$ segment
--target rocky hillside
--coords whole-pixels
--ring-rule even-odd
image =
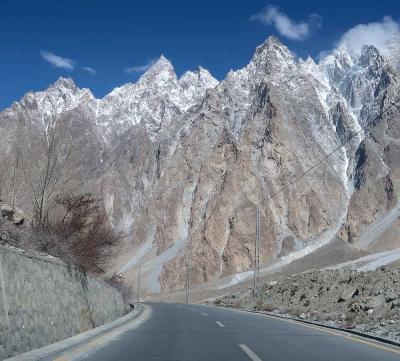
[[[218,82],[203,68],[177,77],[170,62],[163,56],[136,82],[116,89],[102,99],[96,99],[88,89],[79,89],[71,79],[60,79],[43,92],[30,93],[0,114],[0,137],[8,140],[0,144],[1,191],[10,198],[8,202],[22,207],[29,214],[29,204],[34,203],[48,164],[54,164],[50,185],[55,185],[44,196],[49,205],[57,192],[91,191],[104,199],[109,218],[115,227],[129,233],[112,270],[124,273],[128,280],[134,277],[140,264],[147,291],[180,288],[185,280],[186,255],[190,254],[192,283],[201,283],[246,270],[253,264],[256,206],[261,209],[261,252],[262,266],[295,259],[329,242],[337,235],[349,242],[382,249],[400,247],[400,241],[396,235],[382,242],[382,234],[395,223],[396,216],[388,219],[387,215],[398,207],[400,157],[400,107],[393,104],[400,95],[398,67],[390,47],[381,52],[372,46],[365,45],[357,54],[341,46],[316,64],[312,59],[298,59],[277,38],[271,37],[257,48],[253,57],[245,68],[229,72],[224,80]],[[347,140],[345,145],[300,181],[287,187],[288,183]],[[361,237],[367,226],[373,226],[377,221],[382,226],[367,239]],[[374,127],[347,141],[375,118]]]
[[[216,304],[235,308],[242,308],[279,314],[284,314],[348,329],[353,329],[388,338],[399,342],[400,298],[399,271],[381,268],[375,271],[359,272],[346,269],[307,272],[274,281],[264,285],[261,289],[258,298],[254,298],[251,291],[243,291],[229,295],[215,301]]]

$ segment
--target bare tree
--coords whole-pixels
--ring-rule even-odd
[[[56,199],[59,194],[66,192],[66,187],[71,178],[68,174],[68,168],[71,152],[71,147],[63,143],[60,138],[55,136],[55,131],[49,133],[43,148],[43,158],[38,161],[32,160],[32,164],[28,164],[24,169],[26,184],[30,192],[33,209],[32,223],[34,227],[43,228],[47,227],[50,215],[57,203]]]
[[[7,155],[5,153],[0,161],[0,198],[4,198],[6,200],[13,206],[17,204],[23,193],[24,183],[23,178],[24,156],[22,143],[24,130],[22,128],[18,128],[15,139],[15,141]]]
[[[50,220],[51,229],[63,242],[68,244],[70,252],[75,260],[83,267],[96,273],[103,273],[105,268],[115,252],[115,247],[123,236],[114,230],[111,225],[106,214],[102,200],[95,198],[91,193],[81,195],[72,195],[70,194],[56,197],[56,202],[59,209],[54,213],[57,214],[57,220]]]
[[[23,202],[27,217],[31,218],[32,229],[26,229],[28,236],[21,236],[21,245],[44,252],[63,259],[68,262],[74,262],[88,270],[99,274],[103,273],[109,261],[114,254],[116,245],[121,238],[120,234],[114,231],[106,213],[103,201],[97,198],[90,193],[82,194],[76,194],[76,187],[80,181],[79,154],[74,154],[71,145],[71,139],[60,129],[49,127],[46,134],[39,134],[28,142],[24,143],[23,131],[17,130],[16,142],[10,149],[7,144],[3,146],[5,156],[0,153],[0,195],[4,192],[9,203]]]
[[[10,202],[13,207],[17,203],[22,192],[22,164],[23,162],[21,149],[18,146],[15,153],[13,157],[13,165],[10,170],[11,194],[10,198],[11,198]]]

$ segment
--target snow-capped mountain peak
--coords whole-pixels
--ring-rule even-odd
[[[103,134],[119,134],[140,123],[144,124],[151,138],[154,139],[159,131],[164,127],[169,124],[171,120],[198,102],[208,89],[215,87],[219,83],[206,69],[200,68],[195,72],[187,71],[179,80],[170,61],[162,55],[140,78],[137,83],[130,83],[115,89],[98,103],[98,120],[105,128]]]
[[[69,89],[74,91],[78,90],[78,88],[75,83],[73,79],[70,77],[60,77],[48,88],[56,88],[60,89],[64,88],[65,89]]]
[[[203,68],[199,66],[196,71],[188,71],[183,74],[179,80],[180,94],[181,92],[182,98],[186,103],[186,107],[183,103],[185,110],[193,105],[193,100],[198,99],[203,96],[207,90],[215,87],[219,84],[218,80],[211,75],[208,70]]]
[[[199,66],[196,71],[188,71],[183,74],[179,80],[180,84],[185,88],[196,83],[203,87],[208,88],[212,88],[216,86],[219,82],[212,76],[208,70],[200,66]]]
[[[220,83],[204,68],[185,72],[179,79],[170,61],[162,55],[136,83],[129,83],[115,89],[102,99],[95,99],[87,89],[79,89],[70,78],[61,78],[43,92],[31,92],[0,115],[0,132],[7,141],[0,143],[0,155],[13,156],[12,142],[19,138],[19,127],[28,130],[22,149],[42,162],[40,153],[31,145],[40,144],[45,137],[49,124],[60,124],[54,129],[66,134],[77,156],[71,168],[78,183],[100,192],[112,223],[131,231],[134,245],[147,252],[126,249],[133,257],[127,264],[125,255],[118,261],[128,273],[133,259],[140,264],[154,292],[160,285],[169,288],[182,286],[180,264],[186,251],[193,252],[193,269],[196,280],[215,279],[228,273],[246,271],[251,263],[248,253],[248,240],[254,231],[255,204],[260,205],[263,228],[272,230],[266,233],[263,258],[274,262],[285,253],[291,260],[309,251],[308,246],[317,247],[327,243],[339,232],[350,240],[355,239],[361,226],[373,222],[373,216],[397,202],[396,186],[399,182],[398,148],[398,113],[396,109],[387,113],[376,134],[361,134],[321,164],[322,157],[353,135],[399,93],[399,77],[382,50],[372,46],[361,47],[356,54],[343,46],[336,49],[317,63],[311,58],[300,60],[275,37],[270,37],[257,48],[249,64],[241,69],[230,72]],[[272,201],[269,197],[290,180],[317,162],[322,165],[301,184],[292,185]],[[82,172],[87,163],[96,168],[96,174]]]
[[[60,77],[59,79],[49,86],[46,90],[37,92],[29,92],[18,102],[14,102],[12,106],[4,111],[8,116],[13,116],[13,114],[21,112],[32,118],[36,124],[40,125],[47,129],[49,125],[57,121],[59,115],[71,110],[83,103],[88,104],[96,101],[90,90],[85,88],[81,89],[77,87],[73,80],[69,78]]]
[[[294,57],[290,50],[283,44],[280,41],[277,37],[273,36],[269,36],[265,42],[257,47],[255,51],[254,55],[250,63],[256,66],[271,65],[275,62],[281,64],[286,63],[290,63],[295,61]]]
[[[150,83],[159,82],[166,84],[169,82],[177,82],[177,77],[174,68],[170,61],[162,54],[159,59],[141,76],[138,82],[140,84],[146,84]]]

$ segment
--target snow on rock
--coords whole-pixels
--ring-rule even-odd
[[[173,118],[181,114],[200,100],[205,94],[207,90],[216,86],[218,82],[207,70],[200,68],[195,72],[187,72],[179,80],[169,60],[162,56],[146,73],[141,76],[137,83],[129,83],[116,89],[99,101],[98,108],[98,122],[107,131],[113,122],[119,135],[134,125],[144,124],[153,139],[160,129],[167,126]]]
[[[127,262],[117,269],[127,273],[141,263],[152,291],[160,290],[159,278],[168,263],[184,255],[193,237],[195,224],[198,228],[198,243],[204,242],[208,257],[216,257],[217,266],[204,261],[205,270],[197,273],[198,279],[223,276],[227,268],[229,272],[239,271],[226,284],[230,285],[247,277],[251,256],[244,251],[241,237],[233,230],[246,215],[239,212],[255,199],[279,189],[359,131],[395,90],[388,88],[399,80],[395,69],[398,65],[399,42],[393,41],[382,51],[366,44],[357,55],[342,45],[316,63],[312,58],[299,59],[275,37],[270,37],[257,48],[249,64],[242,69],[231,70],[220,83],[205,68],[185,72],[179,79],[170,61],[162,55],[136,83],[129,83],[114,89],[102,99],[96,99],[88,89],[79,89],[70,78],[61,78],[43,92],[31,92],[0,114],[11,124],[22,119],[45,131],[65,115],[65,119],[77,119],[92,126],[79,128],[97,137],[90,146],[101,159],[102,172],[107,174],[111,191],[106,209],[130,229],[138,229],[138,237],[134,241]],[[293,186],[272,202],[264,202],[265,213],[275,218],[266,220],[272,234],[268,250],[269,263],[263,271],[268,272],[308,254],[331,240],[346,221],[354,187],[355,154],[359,144],[369,135],[362,133],[322,164],[324,182],[310,178],[299,193]],[[282,257],[277,257],[279,245],[278,235],[286,232],[293,234],[307,246],[298,247]],[[395,210],[369,230],[368,244],[398,215]],[[171,182],[180,190],[184,190],[182,203],[170,197]],[[157,244],[157,232],[170,232],[167,244]],[[168,269],[170,281],[179,278],[178,270]],[[240,234],[249,235],[248,223],[242,221]],[[202,212],[192,206],[196,199],[202,206]],[[234,265],[224,263],[229,258]],[[228,197],[225,189],[232,189]],[[198,184],[191,183],[198,178]],[[257,193],[261,188],[263,195]]]
[[[14,102],[12,106],[4,111],[5,115],[11,117],[16,113],[26,111],[30,113],[37,126],[42,127],[46,129],[54,124],[60,115],[73,109],[82,103],[90,103],[95,102],[95,98],[89,89],[79,89],[71,78],[66,78],[60,77],[56,82],[48,87],[45,91],[33,92],[28,93],[18,102]]]
[[[178,80],[173,67],[169,60],[162,55],[159,60],[153,64],[149,70],[141,76],[137,83],[130,83],[114,89],[102,99],[96,99],[88,89],[79,89],[71,78],[60,78],[44,91],[27,93],[19,102],[15,102],[11,108],[4,110],[11,115],[18,111],[27,111],[34,114],[35,119],[40,120],[43,127],[48,127],[50,122],[56,121],[58,116],[76,108],[81,105],[85,106],[88,113],[94,120],[105,140],[110,141],[112,137],[123,133],[133,126],[143,124],[153,139],[160,129],[168,125],[171,120],[184,112],[199,101],[205,95],[206,91],[218,85],[218,81],[205,69],[200,67],[194,72],[187,72]]]

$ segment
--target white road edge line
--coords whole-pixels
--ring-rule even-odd
[[[219,325],[220,327],[224,327],[226,326],[221,323],[222,322],[216,321],[217,325]]]
[[[249,347],[244,344],[239,344],[240,348],[247,354],[252,361],[262,361]]]
[[[207,316],[209,315],[206,313],[201,313],[202,315]]]

